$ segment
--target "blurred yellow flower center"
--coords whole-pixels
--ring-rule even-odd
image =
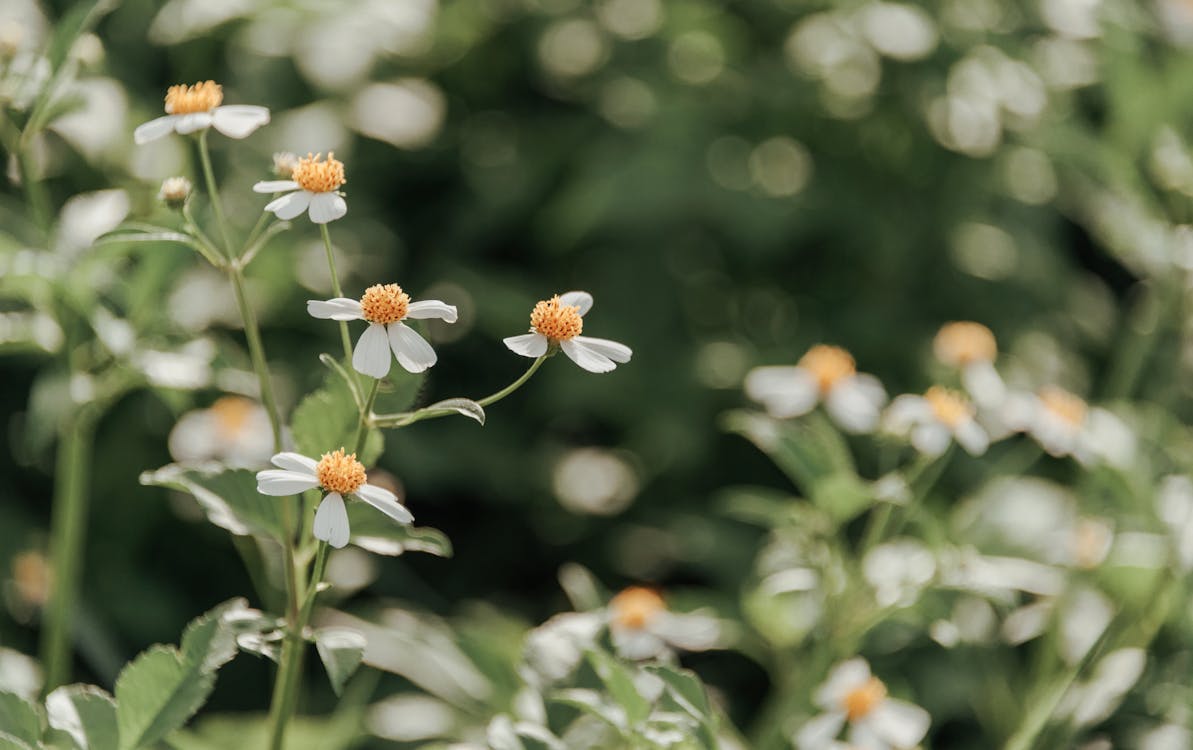
[[[320,486],[327,491],[343,494],[354,492],[367,481],[367,477],[364,466],[357,460],[355,454],[346,454],[342,448],[333,452],[323,454],[315,469]]]
[[[12,577],[15,589],[20,598],[28,604],[39,606],[44,605],[47,600],[52,581],[53,573],[44,555],[37,551],[25,551],[14,556],[12,560]]]
[[[237,396],[225,396],[216,400],[208,410],[214,418],[217,431],[223,439],[235,439],[243,428],[255,408],[255,404],[249,399]]]
[[[973,416],[973,410],[967,399],[958,392],[939,386],[933,386],[926,392],[924,397],[931,409],[935,418],[948,427],[955,428]]]
[[[865,683],[847,693],[842,700],[842,707],[845,711],[849,721],[857,721],[869,715],[887,696],[887,691],[884,684],[877,677],[870,677]]]
[[[1065,390],[1054,386],[1042,388],[1038,394],[1042,406],[1052,415],[1058,418],[1068,426],[1075,429],[1081,426],[1084,422],[1088,408],[1084,400]]]
[[[611,621],[615,626],[626,629],[639,630],[647,626],[649,622],[666,609],[664,601],[656,591],[645,587],[636,586],[624,589],[610,601]]]
[[[1090,569],[1098,566],[1105,557],[1111,542],[1111,530],[1101,522],[1086,518],[1078,521],[1074,534],[1073,544],[1075,561],[1078,567],[1085,569]]]
[[[185,85],[176,85],[169,87],[165,99],[165,110],[167,114],[179,115],[210,111],[221,105],[223,98],[222,87],[213,81],[209,80],[189,86]]]
[[[951,366],[963,366],[976,362],[992,362],[997,356],[997,345],[993,333],[984,325],[974,322],[965,321],[949,323],[941,327],[934,340],[934,353],[941,362]]]
[[[405,318],[408,312],[410,297],[397,284],[373,285],[367,289],[360,301],[363,317],[370,322],[385,325],[400,321]]]
[[[538,302],[532,312],[530,318],[533,330],[553,341],[564,341],[569,340],[580,334],[583,328],[583,320],[577,306],[562,305],[559,296],[555,295],[551,299]]]
[[[797,365],[810,372],[815,378],[822,394],[826,394],[840,381],[855,374],[856,370],[855,360],[847,351],[839,347],[821,344],[814,346],[806,352]]]
[[[335,159],[333,152],[329,152],[326,160],[322,160],[322,154],[309,154],[299,159],[292,172],[291,177],[304,190],[316,193],[322,193],[334,191],[346,183],[345,172],[343,163]]]

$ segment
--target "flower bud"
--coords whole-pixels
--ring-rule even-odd
[[[273,154],[273,171],[276,176],[281,179],[291,179],[292,177],[294,168],[298,165],[299,159],[296,154],[289,152],[279,152]]]
[[[164,179],[157,197],[171,208],[177,210],[182,208],[191,194],[193,183],[186,177],[177,176]]]

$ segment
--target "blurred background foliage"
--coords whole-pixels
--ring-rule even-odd
[[[15,176],[0,195],[3,286],[0,493],[1,644],[34,653],[52,483],[54,426],[84,387],[55,361],[143,355],[108,341],[103,356],[62,322],[64,309],[105,337],[105,316],[129,322],[141,350],[176,351],[196,339],[212,343],[193,388],[163,387],[147,374],[119,383],[99,420],[77,646],[77,677],[108,685],[122,664],[151,642],[171,642],[192,616],[253,587],[229,538],[161,488],[140,486],[138,474],[171,461],[166,438],[181,415],[232,391],[254,395],[230,289],[179,246],[140,246],[99,260],[86,247],[124,217],[168,216],[154,201],[161,180],[191,169],[185,140],[171,137],[134,150],[132,127],[157,115],[167,85],[213,79],[225,85],[225,102],[268,105],[274,122],[244,142],[212,142],[231,221],[247,229],[262,207],[250,184],[270,176],[273,152],[332,152],[347,165],[349,215],[332,228],[348,296],[383,281],[460,306],[460,323],[428,329],[441,358],[424,383],[422,401],[497,391],[525,365],[498,341],[523,330],[532,303],[555,292],[586,288],[597,300],[584,332],[628,343],[635,360],[606,376],[589,376],[559,359],[491,413],[485,427],[449,419],[390,434],[380,465],[395,475],[418,522],[446,531],[456,554],[343,562],[361,584],[337,605],[360,614],[393,606],[451,619],[469,655],[512,673],[523,629],[570,607],[556,576],[565,563],[580,563],[611,589],[646,582],[734,619],[765,531],[722,514],[717,492],[728,485],[786,486],[782,474],[746,441],[721,429],[720,414],[742,404],[741,378],[755,364],[791,364],[815,342],[842,344],[894,394],[934,383],[930,336],[947,320],[981,320],[998,335],[1009,381],[1054,381],[1094,399],[1130,399],[1147,419],[1165,471],[1185,471],[1189,401],[1187,277],[1193,266],[1193,160],[1186,144],[1193,119],[1193,5],[1185,0],[945,0],[912,4],[786,0],[451,0],[258,2],[254,0],[125,0],[71,49],[79,70],[65,109],[36,140],[34,172],[50,206],[66,205],[51,233],[28,214]],[[336,350],[335,330],[301,313],[304,299],[331,295],[317,232],[303,224],[271,241],[249,273],[286,412],[325,377],[316,354]],[[11,85],[23,54],[41,47],[70,4],[7,0],[0,10],[0,95],[20,112],[22,92]],[[769,688],[766,666],[732,650],[684,656],[744,726]],[[266,661],[240,660],[227,667],[210,709],[265,709],[271,677]],[[975,747],[974,719],[959,709],[937,727],[933,747]],[[962,459],[941,482],[941,514],[981,471]],[[921,643],[910,659],[917,673],[943,669],[940,653]],[[311,711],[330,705],[331,692],[312,680]],[[1167,654],[1189,661],[1182,643],[1160,641]],[[1068,466],[1046,465],[1043,474],[1070,482]],[[70,197],[86,193],[103,206],[89,208]],[[383,695],[406,684],[387,674]],[[56,247],[54,262],[30,251]]]

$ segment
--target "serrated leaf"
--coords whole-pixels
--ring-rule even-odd
[[[106,691],[92,685],[68,685],[55,690],[46,697],[46,708],[50,726],[67,733],[81,750],[119,750],[119,732],[114,699]]]
[[[352,629],[331,627],[317,630],[314,634],[316,649],[322,661],[336,696],[341,696],[345,684],[360,665],[367,642],[363,634]]]
[[[348,386],[340,376],[330,372],[322,387],[305,397],[294,410],[291,422],[291,428],[297,451],[304,455],[316,457],[342,448],[348,452],[354,452],[360,417],[356,402]],[[364,448],[358,453],[358,459],[367,466],[371,466],[381,454],[383,447],[383,438],[379,430],[373,429],[368,432]]]
[[[444,557],[452,557],[451,542],[443,532],[430,527],[403,526],[367,504],[353,501],[348,506],[352,543],[373,553],[389,556],[397,556],[407,552],[422,552]]]
[[[218,464],[190,467],[177,464],[170,464],[154,471],[145,472],[140,475],[140,484],[165,487],[186,492],[194,497],[210,522],[237,535],[254,535],[280,540],[283,536],[280,514],[282,503],[289,499],[265,496],[257,492],[254,472],[244,470],[229,470]]]
[[[631,726],[643,721],[650,713],[652,703],[639,693],[633,682],[633,678],[628,669],[609,654],[596,650],[589,650],[586,654],[587,659],[615,702],[624,709]]]
[[[214,672],[234,657],[237,652],[236,637],[244,632],[244,622],[255,623],[265,621],[260,613],[248,608],[246,600],[235,598],[216,607],[189,623],[182,636],[181,651],[183,658],[189,663],[193,662],[201,672]]]
[[[42,732],[42,723],[38,707],[15,693],[7,692],[0,692],[0,730],[14,739],[35,745],[39,742]]]

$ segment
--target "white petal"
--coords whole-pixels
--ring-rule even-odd
[[[816,717],[804,724],[795,736],[795,744],[799,750],[826,750],[831,747],[831,743],[839,734],[845,723],[846,717],[844,713],[837,711],[833,711]]]
[[[846,695],[853,690],[864,685],[871,677],[870,667],[864,658],[856,657],[836,665],[831,671],[826,680],[817,690],[815,697],[815,704],[830,710],[838,710]]]
[[[568,357],[580,367],[590,372],[599,373],[609,372],[616,368],[616,364],[610,359],[604,355],[583,345],[574,339],[561,342],[560,347]]]
[[[896,397],[887,410],[883,418],[883,428],[893,434],[905,436],[917,422],[933,419],[931,407],[922,396],[911,394],[905,394]]]
[[[841,380],[831,389],[825,401],[826,410],[841,427],[847,431],[857,433],[873,432],[878,423],[882,407],[886,399],[885,391],[877,379],[867,375],[857,375]]]
[[[349,521],[344,501],[341,495],[337,493],[330,493],[322,501],[317,509],[313,525],[313,533],[316,538],[327,542],[333,547],[339,549],[347,545],[350,534]]]
[[[292,452],[283,452],[275,455],[270,459],[271,463],[282,469],[302,473],[307,473],[314,477],[317,464],[316,460],[300,454]]]
[[[962,381],[966,389],[980,407],[993,409],[1001,405],[1007,394],[1007,389],[1000,375],[991,362],[976,362],[966,366],[962,371]]]
[[[617,342],[605,339],[582,336],[576,336],[573,340],[589,348],[618,363],[628,363],[632,356],[632,351],[629,347]]]
[[[311,203],[311,193],[303,190],[299,190],[281,196],[273,200],[264,207],[264,211],[273,212],[279,218],[285,220],[293,219],[303,213]]]
[[[897,748],[912,748],[919,744],[926,734],[930,725],[931,717],[925,709],[910,703],[895,699],[888,699],[881,702],[866,719],[870,729]]]
[[[943,454],[948,447],[951,439],[951,434],[948,428],[936,421],[926,421],[915,426],[911,431],[910,439],[913,446],[926,456],[935,457]]]
[[[212,114],[212,123],[215,129],[226,136],[237,139],[242,139],[270,121],[270,113],[267,108],[254,105],[228,105],[216,108]]]
[[[158,139],[174,131],[178,115],[166,115],[144,123],[136,128],[134,132],[134,142],[139,145]]]
[[[651,621],[650,630],[671,645],[689,651],[702,651],[714,648],[721,639],[721,627],[719,621],[702,610],[688,613],[674,613],[664,611]]]
[[[319,482],[314,475],[309,473],[286,470],[265,470],[257,473],[258,491],[262,494],[273,496],[286,496],[296,494],[317,487]]]
[[[365,483],[354,493],[357,497],[402,524],[410,524],[413,520],[413,516],[409,510],[400,504],[396,496],[391,492],[383,488]]]
[[[383,378],[388,374],[392,360],[388,338],[386,334],[385,326],[371,323],[358,341],[353,353],[353,367],[359,372],[377,379]]]
[[[358,300],[340,297],[324,301],[314,300],[307,300],[307,312],[313,317],[321,319],[329,319],[339,321],[345,321],[358,320],[363,318],[362,308]]]
[[[287,192],[300,189],[299,183],[292,180],[272,180],[270,181],[260,181],[254,184],[253,191],[259,193],[272,193]]]
[[[814,408],[819,399],[819,389],[816,378],[804,368],[789,366],[769,366],[755,368],[748,373],[744,382],[744,388],[748,397],[762,404],[770,415],[777,418],[789,418],[803,415]]]
[[[317,224],[324,224],[343,217],[347,211],[347,205],[343,197],[333,192],[313,194],[310,204],[310,215],[311,221]]]
[[[983,428],[973,419],[969,419],[956,427],[954,435],[958,443],[971,455],[980,456],[985,452],[989,445],[989,437]]]
[[[506,346],[512,351],[523,356],[535,358],[539,357],[546,353],[549,343],[546,337],[537,333],[530,333],[517,336],[508,337],[503,340]]]
[[[197,112],[189,114],[180,115],[175,125],[175,130],[181,134],[189,134],[201,130],[210,126],[212,121],[212,115],[208,112]]]
[[[454,323],[458,318],[457,308],[438,300],[423,300],[408,304],[407,317],[413,319],[420,319],[437,318],[449,323]]]
[[[645,630],[616,628],[611,630],[610,635],[614,648],[618,655],[624,658],[632,660],[643,660],[662,657],[669,652],[669,648],[663,639]]]
[[[591,294],[583,291],[571,291],[560,295],[560,304],[564,306],[574,306],[579,308],[578,313],[583,316],[590,310],[593,304],[593,298]]]
[[[416,373],[422,372],[437,363],[437,356],[433,349],[417,332],[400,322],[388,325],[389,344],[400,365],[409,372]]]

